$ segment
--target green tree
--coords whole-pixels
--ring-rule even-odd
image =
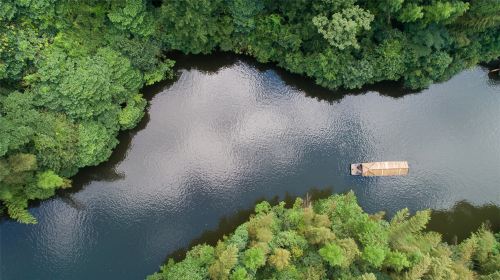
[[[374,267],[379,268],[382,264],[384,262],[385,256],[385,252],[384,248],[379,246],[369,245],[364,248],[362,254],[362,258],[368,262],[368,263]]]
[[[111,2],[111,6],[108,13],[108,17],[119,29],[131,31],[139,35],[146,36],[153,34],[155,32],[154,27],[153,15],[148,10],[143,0],[115,0]]]
[[[401,22],[406,23],[410,23],[415,22],[420,19],[424,17],[423,8],[423,7],[418,5],[414,3],[408,3],[404,5],[403,6],[399,13],[398,12],[397,19]]]
[[[221,40],[221,35],[232,32],[231,26],[224,26],[218,22],[223,19],[220,10],[221,0],[182,0],[180,1],[165,1],[161,8],[161,21],[163,30],[177,30],[174,32],[168,32],[162,35],[163,40],[169,49],[181,50],[187,53],[207,53],[213,50]]]
[[[238,250],[236,246],[232,245],[227,246],[223,243],[219,242],[217,246],[215,251],[216,259],[209,268],[208,271],[211,279],[218,280],[222,280],[229,279],[230,274],[231,270],[237,263],[237,254]]]
[[[498,28],[500,25],[500,0],[473,0],[469,2],[470,7],[469,10],[456,20],[455,24],[457,29],[459,28],[462,31],[473,33],[482,32],[488,29],[493,28]]]
[[[330,20],[328,17],[321,15],[313,18],[313,24],[318,28],[318,32],[323,35],[324,39],[328,41],[329,44],[341,50],[342,50],[348,47],[360,48],[356,37],[361,31],[370,29],[370,24],[375,17],[367,11],[356,5],[345,9],[333,14]]]
[[[243,265],[244,263],[245,267],[252,271],[256,271],[259,268],[265,265],[266,261],[266,257],[264,252],[261,248],[255,247],[251,247],[253,248],[248,249],[244,252],[243,261]]]
[[[408,267],[410,267],[410,263],[406,255],[400,252],[396,251],[394,252],[388,252],[384,261],[384,266],[386,266],[396,271],[396,272],[400,272],[404,269]]]
[[[328,244],[327,244],[319,250],[319,253],[328,264],[332,266],[341,266],[344,262],[344,257],[342,248],[334,243],[330,243]]]
[[[249,278],[248,274],[245,268],[241,267],[237,267],[232,273],[230,277],[230,280],[248,280],[252,278]]]
[[[54,189],[62,186],[65,184],[64,179],[60,177],[52,171],[49,170],[38,174],[37,177],[37,186],[43,189]]]
[[[290,253],[288,250],[280,248],[276,248],[273,254],[269,257],[269,261],[271,265],[273,265],[276,269],[280,271],[282,270],[289,265],[290,261]]]

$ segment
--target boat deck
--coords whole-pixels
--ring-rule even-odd
[[[408,161],[388,161],[386,162],[377,162],[359,163],[351,164],[351,175],[372,176],[398,176],[407,175],[409,171]]]

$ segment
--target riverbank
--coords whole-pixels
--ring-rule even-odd
[[[378,213],[371,215],[366,214],[357,203],[353,191],[343,195],[336,195],[313,202],[298,198],[292,205],[281,202],[272,207],[267,200],[256,205],[254,215],[246,222],[237,227],[234,232],[220,240],[214,247],[204,244],[196,246],[188,252],[185,259],[176,263],[172,259],[162,267],[161,271],[148,277],[147,280],[174,279],[279,279],[375,279],[382,277],[413,279],[427,278],[435,279],[444,275],[451,278],[490,279],[500,276],[500,232],[496,236],[483,226],[470,237],[459,244],[447,244],[442,242],[439,234],[429,231],[424,231],[431,215],[430,210],[418,211],[411,217],[407,208],[400,210],[389,220],[384,220],[384,213]]]

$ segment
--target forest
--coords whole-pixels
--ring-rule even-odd
[[[333,90],[340,88],[352,89],[381,81],[399,81],[411,89],[422,89],[435,82],[444,81],[465,68],[496,59],[500,54],[500,0],[273,0],[180,0],[176,1],[140,0],[73,1],[69,0],[1,0],[0,8],[0,209],[13,219],[25,223],[37,223],[27,209],[29,201],[50,198],[57,190],[71,187],[71,177],[84,167],[97,165],[107,159],[118,142],[117,133],[134,127],[142,117],[147,103],[141,94],[141,88],[174,76],[174,61],[168,58],[171,51],[178,51],[188,54],[208,54],[215,51],[227,51],[251,56],[263,63],[273,63],[291,72],[309,77],[320,85]],[[344,249],[336,245],[323,251],[337,251]],[[347,247],[353,245],[351,241],[343,241]],[[350,255],[341,264],[358,255]]]
[[[438,233],[425,230],[430,217],[430,210],[419,211],[411,217],[407,208],[400,210],[388,221],[384,219],[384,213],[368,214],[361,209],[353,192],[342,195],[334,195],[311,204],[298,197],[292,207],[286,208],[284,202],[273,207],[265,201],[255,205],[255,212],[248,221],[239,226],[229,237],[225,237],[214,246],[204,244],[193,247],[181,262],[170,261],[161,267],[161,271],[149,276],[147,280],[175,279],[180,280],[211,279],[215,280],[278,279],[288,280],[299,279],[341,279],[364,280],[387,279],[500,279],[500,233],[494,235],[485,227],[481,228],[469,238],[458,244],[449,245],[441,241],[441,237]]]

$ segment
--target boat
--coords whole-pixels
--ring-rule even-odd
[[[407,161],[386,161],[384,162],[375,162],[357,163],[351,164],[351,175],[370,176],[400,176],[407,175],[409,171],[409,166]]]

